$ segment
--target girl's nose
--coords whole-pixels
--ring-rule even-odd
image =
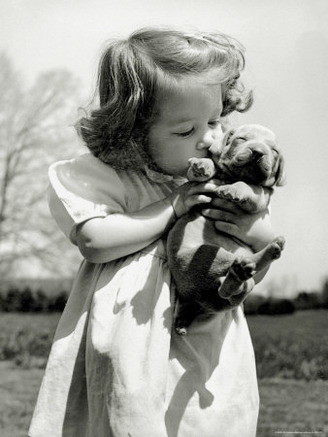
[[[215,134],[213,130],[207,130],[203,136],[198,142],[196,146],[197,151],[198,150],[207,149],[211,147],[213,143],[215,138]]]

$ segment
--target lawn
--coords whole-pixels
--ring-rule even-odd
[[[328,318],[328,311],[305,311],[287,316],[253,316],[248,318],[258,362],[259,384],[261,403],[257,437],[319,435],[328,437],[328,385],[326,369],[328,358],[327,350]],[[0,316],[0,357],[4,360],[0,362],[0,423],[1,437],[25,437],[42,377],[45,360],[59,315],[54,315],[2,314]]]
[[[315,380],[321,379],[328,380],[328,310],[299,311],[291,315],[271,316],[248,316],[247,318],[253,342],[257,365],[257,372],[260,379],[268,377],[278,377],[290,379]]]
[[[284,432],[286,436],[300,436],[309,431],[321,437],[328,435],[328,416],[327,412],[328,398],[328,381],[299,381],[279,379],[265,379],[259,381],[261,404],[257,437],[277,437]],[[1,402],[0,421],[1,437],[26,437],[29,424],[43,372],[41,369],[23,369],[15,367],[9,362],[1,362],[0,367],[0,396]]]

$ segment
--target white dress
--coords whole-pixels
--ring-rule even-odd
[[[105,264],[94,264],[83,260],[56,332],[29,433],[31,437],[249,437],[255,437],[259,402],[253,349],[246,321],[241,307],[223,312],[206,322],[194,322],[185,336],[177,336],[172,328],[172,306],[174,290],[167,264],[164,243],[158,240],[141,251]],[[50,209],[59,226],[71,241],[75,243],[77,225],[93,217],[102,217],[109,214],[135,211],[167,196],[178,182],[168,177],[155,183],[156,177],[147,177],[142,172],[116,171],[87,153],[75,160],[59,162],[50,167]]]

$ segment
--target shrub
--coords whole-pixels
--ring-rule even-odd
[[[29,287],[26,287],[20,294],[20,310],[23,312],[29,312],[34,310],[35,301],[31,291]]]
[[[291,300],[287,299],[270,298],[264,302],[259,306],[258,310],[258,314],[269,315],[273,315],[292,314],[295,310],[295,306]]]
[[[67,300],[67,293],[63,291],[60,294],[49,300],[48,311],[53,312],[61,312],[64,310]]]
[[[20,291],[16,288],[10,288],[7,293],[4,299],[5,300],[4,309],[7,312],[16,312],[21,310],[21,300]]]
[[[301,309],[305,310],[314,309],[320,308],[322,305],[322,299],[320,295],[321,294],[316,293],[300,292],[296,298],[294,299],[294,303],[297,309]]]
[[[259,307],[266,301],[266,298],[260,295],[252,294],[250,294],[247,298],[244,303],[244,310],[245,314],[250,315],[258,314]]]

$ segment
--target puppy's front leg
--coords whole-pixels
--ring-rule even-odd
[[[218,197],[228,200],[236,204],[241,207],[245,211],[254,213],[262,211],[266,209],[269,203],[272,192],[272,188],[262,188],[264,187],[248,184],[242,181],[239,181],[234,183],[220,186],[217,190],[216,193]]]
[[[215,176],[216,170],[215,165],[212,159],[208,158],[189,158],[189,168],[187,172],[187,177],[189,181],[203,182],[208,180]]]

